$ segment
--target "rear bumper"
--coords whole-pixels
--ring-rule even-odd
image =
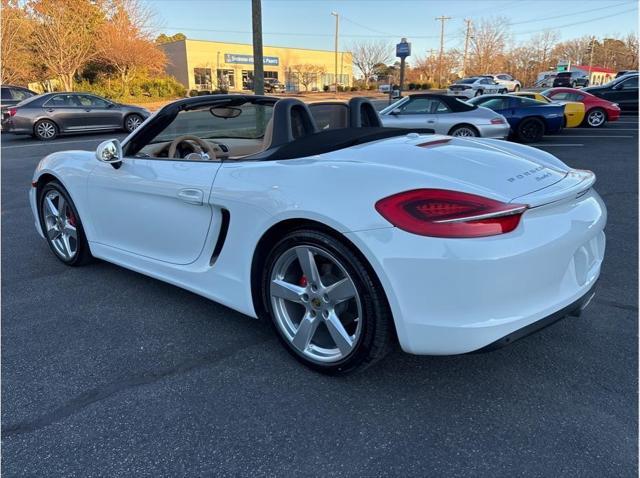
[[[510,126],[506,120],[504,124],[490,125],[476,125],[480,134],[480,136],[484,138],[503,139],[507,138],[510,132]]]
[[[447,95],[449,96],[462,97],[468,99],[470,99],[474,97],[476,93],[474,89],[467,89],[465,90],[457,90],[455,91],[451,90],[447,90]]]
[[[564,310],[589,293],[599,276],[605,249],[606,208],[597,193],[592,190],[581,197],[527,210],[517,229],[508,234],[476,239],[441,239],[413,235],[394,228],[355,232],[346,234],[363,252],[376,272],[384,288],[391,307],[400,344],[404,351],[416,354],[442,355],[461,354],[476,351]]]
[[[544,318],[530,324],[512,333],[505,336],[500,339],[471,353],[479,353],[488,352],[499,349],[516,341],[539,331],[567,317],[579,317],[584,309],[587,307],[595,295],[596,284],[594,284],[588,292],[574,302],[554,313]]]

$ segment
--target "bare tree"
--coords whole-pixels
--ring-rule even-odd
[[[2,11],[0,28],[2,60],[0,71],[0,80],[3,84],[8,83],[25,83],[32,77],[32,68],[29,47],[29,38],[32,32],[33,25],[24,9],[20,7],[17,0],[2,0]]]
[[[151,23],[151,12],[137,0],[113,0],[108,11],[108,22],[103,23],[98,30],[98,54],[101,61],[115,69],[120,77],[123,96],[127,94],[128,83],[135,74],[143,70],[160,71],[166,63],[166,58],[164,54],[154,43],[147,30],[147,26]]]
[[[542,69],[547,69],[555,63],[552,59],[552,52],[556,43],[557,43],[559,36],[557,32],[552,30],[545,30],[533,36],[528,42],[535,47],[536,59]]]
[[[627,52],[627,62],[625,68],[637,70],[639,62],[638,58],[639,56],[639,43],[637,34],[631,33],[625,37],[623,41]]]
[[[35,55],[52,75],[59,78],[65,90],[72,91],[73,87],[73,79],[77,71],[98,55],[94,37],[98,27],[104,20],[104,13],[102,9],[102,2],[86,0],[34,0],[29,3],[29,8],[35,21],[35,26],[31,39]]]
[[[319,76],[325,73],[324,68],[320,66],[312,64],[301,64],[297,65],[291,65],[290,70],[291,74],[296,81],[300,84],[304,86],[306,92],[310,86],[317,82]]]
[[[475,25],[473,36],[470,41],[471,45],[470,71],[472,71],[476,74],[481,74],[494,73],[502,69],[507,41],[509,40],[509,24],[507,19],[503,17],[483,20]]]
[[[552,57],[563,60],[567,60],[574,64],[588,64],[589,60],[589,50],[591,43],[591,38],[587,36],[582,36],[584,37],[565,41],[556,44],[553,48]]]
[[[391,46],[387,41],[378,40],[357,42],[353,43],[349,48],[352,54],[352,59],[353,63],[362,74],[366,85],[368,86],[370,78],[374,73],[375,66],[381,63],[388,63],[392,58],[391,54],[392,50]]]

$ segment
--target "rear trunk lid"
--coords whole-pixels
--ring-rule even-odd
[[[532,148],[524,148],[516,153],[500,147],[477,141],[438,135],[416,137],[401,136],[352,148],[363,162],[371,162],[400,168],[410,173],[407,189],[429,187],[457,190],[483,195],[504,202],[516,202],[527,195],[536,206],[547,200],[557,200],[570,185],[557,186],[546,195],[541,193],[534,195],[563,181],[572,170],[567,169],[537,156],[538,152]],[[580,176],[572,177],[572,184],[576,184],[584,179]]]

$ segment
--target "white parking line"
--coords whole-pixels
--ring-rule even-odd
[[[572,138],[636,138],[636,136],[630,135],[573,135]],[[547,138],[545,139],[555,139],[551,137]],[[557,138],[560,139],[567,139],[565,138]]]
[[[538,144],[534,146],[541,147],[581,147],[585,145],[581,144]]]

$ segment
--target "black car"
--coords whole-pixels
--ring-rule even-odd
[[[638,73],[638,71],[636,70],[624,70],[617,72],[617,73],[615,77],[616,79],[622,76],[627,75],[633,73]]]
[[[92,132],[104,130],[124,130],[131,133],[150,115],[149,111],[141,107],[119,104],[90,93],[61,92],[59,93],[47,93],[26,99],[14,106],[8,107],[3,111],[2,124],[3,128],[15,134],[29,134],[41,140],[51,140],[60,134],[69,133]]]
[[[4,85],[1,87],[0,104],[0,115],[4,112],[7,107],[13,106],[26,99],[37,95],[37,93],[23,87],[11,85]]]
[[[584,90],[596,96],[618,104],[621,110],[626,111],[638,111],[638,73],[632,73],[618,77],[610,82],[600,86],[589,87]]]
[[[577,70],[571,71],[559,72],[556,77],[553,81],[553,87],[568,87],[572,88],[581,87],[587,87],[589,84],[589,77],[581,71]]]

